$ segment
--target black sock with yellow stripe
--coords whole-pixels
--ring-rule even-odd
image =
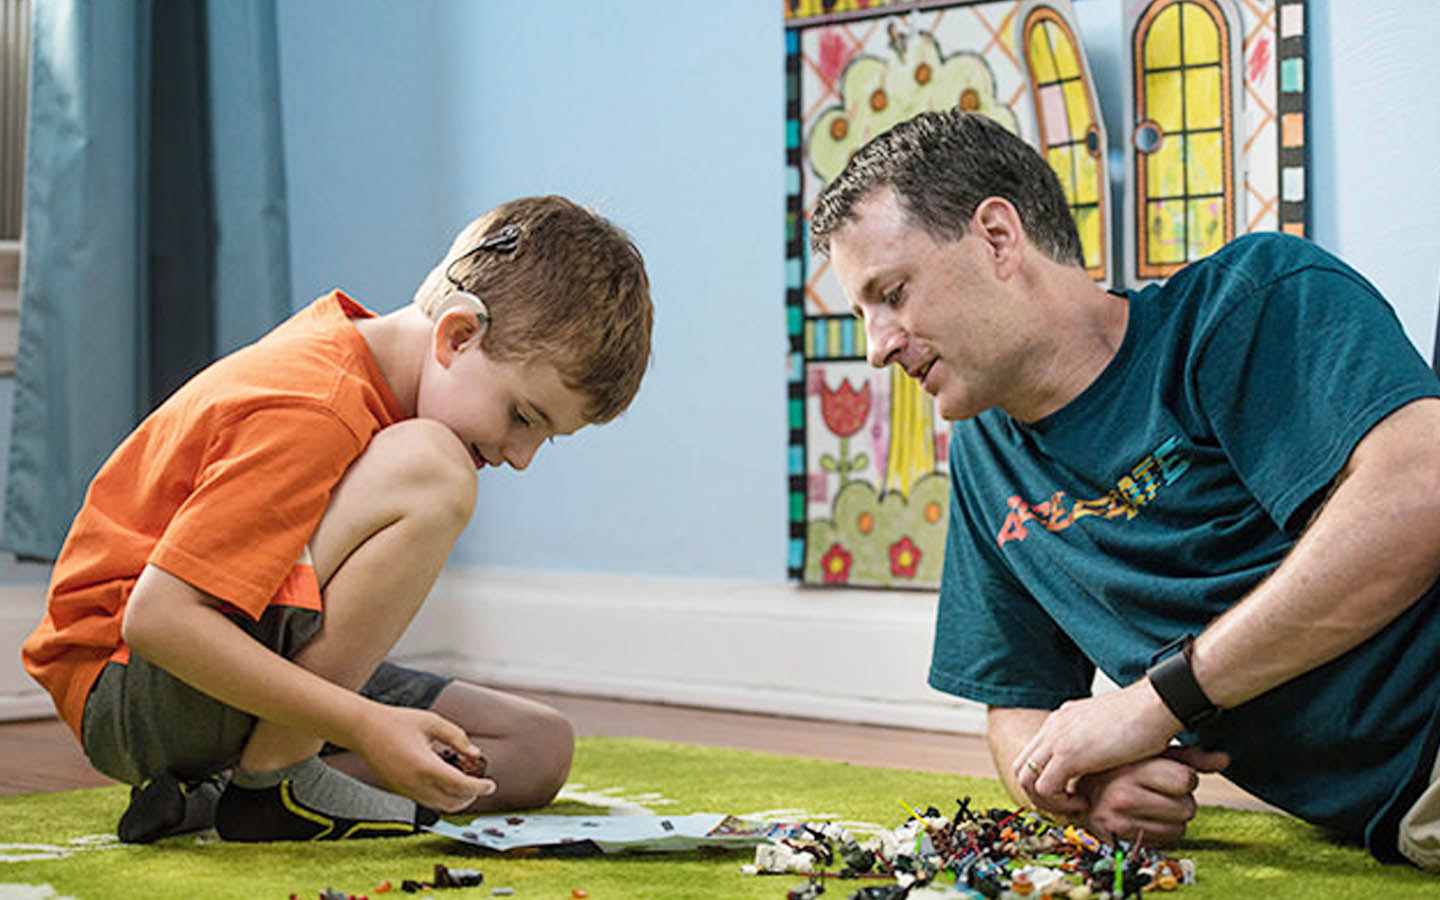
[[[316,757],[279,770],[260,772],[237,770],[219,800],[215,821],[216,830],[223,839],[236,841],[329,840],[407,835],[439,819],[436,813],[404,797],[375,788],[334,769]]]

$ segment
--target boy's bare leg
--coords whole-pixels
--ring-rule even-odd
[[[359,689],[400,637],[423,602],[472,511],[475,498],[475,467],[461,444],[443,425],[425,420],[410,420],[380,431],[339,482],[309,546],[326,608],[321,631],[293,658],[296,663],[354,691]],[[274,769],[317,755],[323,744],[319,737],[286,729],[259,720],[240,758],[242,769]]]
[[[410,420],[382,430],[341,479],[309,545],[325,606],[323,628],[292,660],[299,665],[351,690],[358,690],[403,633],[426,596],[474,507],[475,473],[470,456],[446,426],[425,420]],[[339,817],[358,820],[403,821],[416,815],[411,801],[374,789],[334,773],[316,758],[323,744],[318,737],[261,720],[255,725],[239,761],[229,794],[240,798],[243,791],[262,791],[288,780],[297,800]],[[227,795],[216,820],[223,836],[266,840],[267,826],[250,830],[244,819],[265,817]]]
[[[445,686],[429,708],[464,728],[488,759],[487,777],[497,781],[496,793],[478,798],[465,812],[477,813],[540,808],[549,803],[563,785],[570,769],[574,747],[574,731],[569,721],[555,709],[535,701],[457,680]],[[374,777],[358,754],[344,753],[326,757],[328,763],[367,782],[375,783]]]

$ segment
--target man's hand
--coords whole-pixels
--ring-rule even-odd
[[[446,812],[455,812],[467,807],[479,797],[493,793],[497,786],[492,779],[468,776],[458,767],[446,762],[432,747],[432,742],[451,748],[458,755],[472,759],[480,754],[463,729],[432,711],[376,705],[364,738],[353,750],[365,759],[371,770],[389,790],[404,795],[422,805]]]
[[[1082,817],[1089,831],[1104,841],[1117,834],[1124,840],[1133,840],[1142,830],[1146,845],[1167,846],[1179,841],[1197,810],[1193,794],[1198,784],[1198,772],[1219,772],[1229,764],[1229,757],[1222,752],[1206,751],[1196,747],[1169,747],[1159,756],[1082,777],[1077,784],[1075,792],[1086,800],[1087,811]]]
[[[1021,788],[1037,807],[1059,811],[1074,810],[1079,804],[1078,782],[1083,777],[1161,755],[1181,726],[1145,678],[1127,687],[1093,697],[1068,702],[1049,714],[1013,761],[1013,772]]]

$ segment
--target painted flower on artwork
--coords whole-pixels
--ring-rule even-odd
[[[914,578],[922,553],[909,536],[905,536],[889,547],[890,566],[891,574],[897,577]]]
[[[869,416],[872,398],[870,381],[866,380],[862,389],[857,392],[847,379],[843,379],[838,389],[832,390],[822,381],[819,386],[822,418],[830,431],[839,436],[838,454],[833,456],[827,453],[822,454],[819,461],[822,469],[839,475],[842,488],[851,478],[851,474],[864,469],[869,463],[868,455],[861,453],[851,456],[849,452],[849,438],[860,430]]]
[[[848,552],[837,542],[832,544],[821,559],[821,567],[825,583],[847,583],[853,558],[852,554]]]
[[[852,387],[848,379],[844,379],[838,389],[832,390],[825,386],[821,385],[821,412],[826,426],[835,434],[841,437],[848,437],[859,431],[868,417],[871,405],[872,396],[870,383],[866,381],[863,388],[857,391]]]

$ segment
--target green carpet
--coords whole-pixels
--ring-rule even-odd
[[[19,885],[50,885],[55,896],[89,900],[197,900],[314,898],[326,886],[372,899],[433,896],[437,900],[491,897],[493,887],[513,886],[515,898],[564,900],[578,887],[594,899],[779,898],[803,880],[796,876],[743,876],[739,867],[752,859],[749,852],[697,852],[575,859],[513,858],[474,851],[435,835],[344,843],[240,845],[189,836],[140,847],[113,843],[113,828],[126,799],[126,788],[111,788],[0,798],[0,900],[51,896]],[[999,782],[632,739],[586,738],[580,741],[570,786],[550,812],[591,813],[628,803],[658,813],[718,812],[742,815],[762,813],[790,820],[869,822],[891,827],[907,818],[897,801],[951,811],[956,797],[974,796],[976,805],[1010,805]],[[1318,830],[1285,816],[1206,807],[1197,815],[1185,844],[1171,854],[1195,860],[1200,881],[1171,895],[1182,900],[1217,898],[1387,898],[1440,898],[1440,879],[1405,867],[1383,867],[1359,849],[1333,844]],[[429,880],[436,862],[481,870],[483,886],[405,894],[399,890],[402,879]],[[848,898],[856,883],[832,881],[824,900]],[[394,892],[379,895],[373,890],[384,879],[393,882]]]

